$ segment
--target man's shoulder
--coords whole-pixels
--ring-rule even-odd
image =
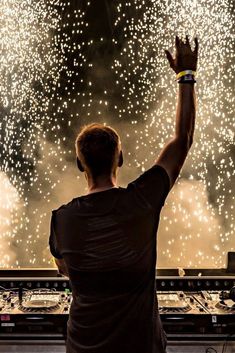
[[[56,209],[53,209],[52,213],[56,213],[57,214],[64,211],[73,209],[74,208],[77,206],[77,202],[78,198],[73,198],[72,200],[65,204],[63,204]]]

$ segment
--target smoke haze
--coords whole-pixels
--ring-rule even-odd
[[[200,44],[199,66],[197,84],[198,108],[194,142],[179,178],[169,195],[162,211],[158,235],[158,267],[225,267],[227,252],[234,250],[234,162],[235,158],[234,139],[234,35],[235,37],[233,0],[205,2],[201,0],[193,3],[194,9],[192,14],[192,1],[166,1],[140,1],[138,9],[135,4],[113,1],[107,6],[105,0],[86,2],[80,1],[62,2],[38,0],[38,6],[29,6],[26,0],[1,4],[0,8],[8,20],[8,36],[0,30],[0,45],[3,64],[0,73],[2,98],[0,109],[3,119],[0,123],[1,201],[0,213],[1,267],[51,267],[48,239],[51,210],[87,192],[84,176],[76,169],[74,142],[80,127],[95,121],[113,126],[121,135],[124,157],[124,165],[118,173],[119,184],[124,187],[152,165],[165,144],[174,134],[177,86],[164,54],[165,48],[173,51],[175,34],[183,36],[187,33],[192,37],[197,33]],[[24,14],[25,19],[18,34],[12,23],[18,23]]]

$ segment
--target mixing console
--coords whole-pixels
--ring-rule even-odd
[[[14,291],[3,291],[0,295],[0,315],[7,314],[37,313],[48,313],[61,314],[68,313],[69,308],[71,300],[71,294],[62,292],[50,291],[48,289],[45,291],[41,290],[31,291],[27,291],[20,299],[18,292]]]
[[[235,295],[234,278],[222,278],[218,279],[206,278],[201,279],[197,278],[184,278],[157,278],[157,287],[159,289],[156,293],[158,298],[159,310],[165,331],[170,336],[178,335],[182,338],[186,335],[192,337],[200,335],[205,338],[209,335],[217,338],[231,336],[235,333]],[[65,337],[67,320],[72,300],[72,295],[69,286],[69,281],[64,278],[39,278],[31,279],[27,278],[17,279],[14,278],[10,279],[5,278],[3,283],[0,278],[0,339],[10,335],[16,337],[24,334],[25,337],[52,335]],[[233,285],[229,290],[227,283]]]

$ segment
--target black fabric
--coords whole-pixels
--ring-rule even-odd
[[[58,258],[64,258],[68,269],[73,293],[73,297],[68,324],[67,353],[164,353],[166,343],[159,316],[156,296],[155,279],[156,251],[156,236],[159,220],[159,215],[170,187],[169,178],[165,170],[159,166],[154,166],[125,188],[115,188],[76,198],[66,205],[62,206],[52,214],[50,244],[51,253]]]
[[[57,247],[57,241],[54,227],[55,217],[55,212],[57,211],[52,211],[52,215],[51,219],[50,230],[49,245],[51,253],[54,257],[58,259],[62,259],[63,258],[59,251]]]

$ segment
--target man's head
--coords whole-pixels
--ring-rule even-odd
[[[76,138],[75,147],[76,147],[77,161],[78,166],[81,171],[85,171],[89,174],[94,178],[103,175],[110,175],[116,172],[117,167],[121,167],[123,163],[123,159],[122,155],[120,139],[116,131],[111,127],[96,123],[84,126]]]

